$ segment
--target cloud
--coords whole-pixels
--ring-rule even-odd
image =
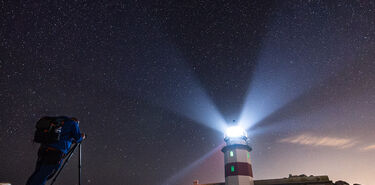
[[[346,138],[330,137],[322,137],[316,136],[309,134],[302,134],[300,135],[294,136],[282,139],[278,142],[287,143],[315,146],[323,146],[341,148],[348,148],[353,146],[356,142],[355,140]],[[375,145],[374,148],[375,150]]]
[[[371,145],[369,145],[360,149],[363,151],[375,150],[375,144]]]

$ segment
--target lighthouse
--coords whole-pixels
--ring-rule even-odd
[[[225,174],[225,185],[254,185],[252,168],[250,154],[251,148],[248,143],[248,139],[247,134],[245,130],[238,126],[233,126],[228,128],[226,132],[224,138],[225,143],[226,141],[226,146],[221,150],[224,154]]]

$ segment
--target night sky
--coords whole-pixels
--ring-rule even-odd
[[[0,0],[0,182],[10,182],[14,185],[24,184],[35,167],[38,145],[32,142],[35,123],[43,115],[67,115],[79,118],[81,130],[89,135],[83,146],[83,184],[172,185],[190,185],[195,178],[204,183],[224,181],[224,168],[223,155],[220,150],[224,143],[223,133],[227,124],[233,120],[247,129],[253,147],[252,158],[255,179],[282,178],[290,174],[327,175],[334,181],[339,180],[366,185],[374,185],[375,157],[375,2],[370,0],[344,1],[251,1],[107,1],[8,1]],[[57,181],[57,185],[77,183],[77,157],[74,156]]]

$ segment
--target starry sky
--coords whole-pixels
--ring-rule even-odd
[[[16,185],[25,183],[35,166],[38,145],[32,142],[35,123],[43,115],[67,115],[79,118],[81,130],[89,136],[83,145],[83,184],[171,185],[176,184],[187,185],[197,178],[203,183],[224,181],[223,155],[220,151],[224,144],[223,133],[229,122],[235,120],[248,131],[253,149],[252,154],[254,179],[282,178],[290,174],[327,175],[334,181],[339,180],[366,185],[374,185],[375,158],[375,2],[370,0],[342,1],[223,1],[80,1],[8,1],[0,0],[0,182],[10,182]],[[55,184],[77,184],[77,157],[74,156]]]

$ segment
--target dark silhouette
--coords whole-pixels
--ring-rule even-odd
[[[42,143],[38,151],[38,157],[36,166],[35,170],[28,180],[26,185],[44,185],[47,180],[51,179],[61,166],[61,162],[68,152],[71,146],[73,141],[79,143],[85,138],[85,134],[81,133],[79,127],[79,123],[78,119],[74,118],[70,118],[63,116],[57,118],[61,120],[62,124],[60,136],[58,141],[51,142],[47,144],[48,143]]]

